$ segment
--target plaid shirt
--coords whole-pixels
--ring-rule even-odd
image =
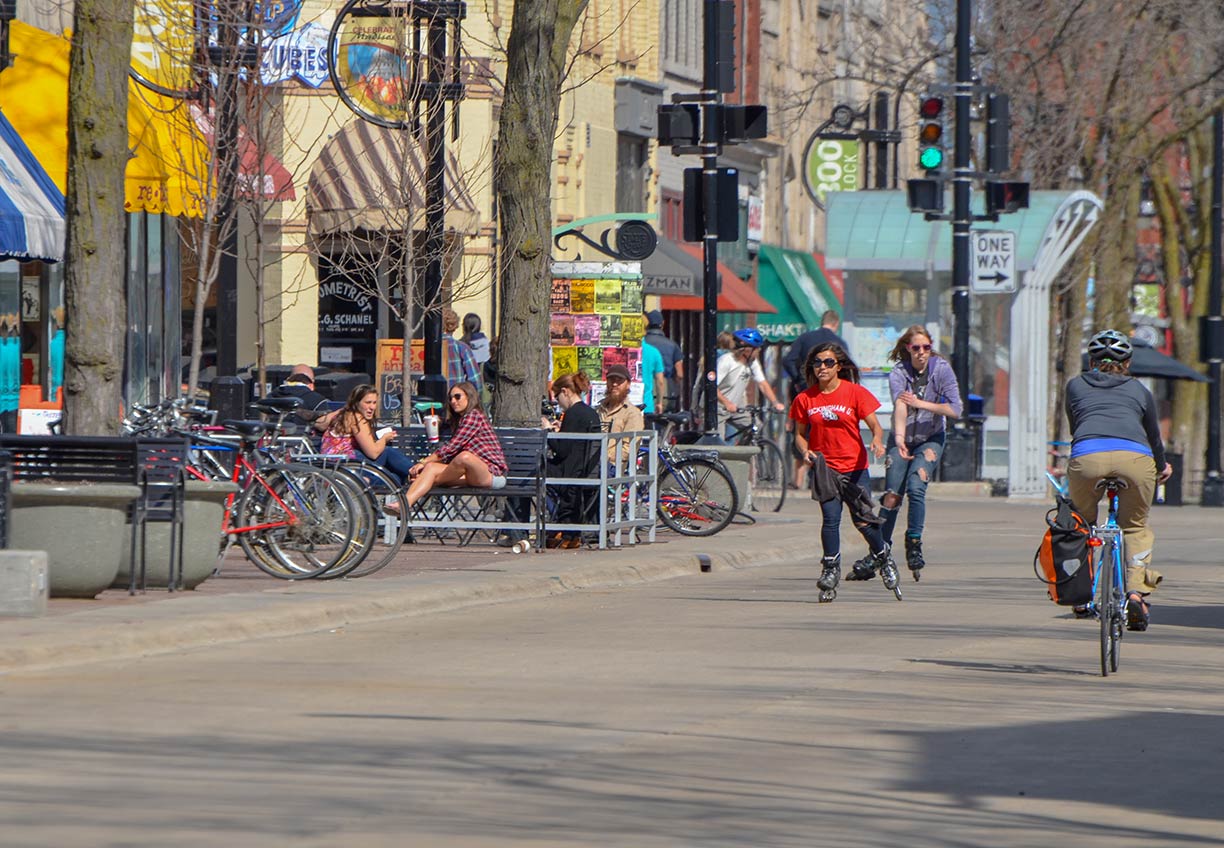
[[[443,338],[447,361],[448,386],[452,387],[459,382],[466,381],[473,383],[479,394],[483,389],[483,381],[481,377],[481,369],[470,346],[445,334]]]
[[[461,418],[455,433],[448,442],[436,451],[439,458],[448,463],[464,450],[470,451],[485,461],[494,476],[504,476],[508,469],[502,448],[495,432],[482,412],[474,409]]]

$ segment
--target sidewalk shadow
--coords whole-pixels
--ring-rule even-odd
[[[909,662],[924,664],[928,664],[974,671],[984,671],[1009,674],[1053,674],[1090,677],[1099,676],[1094,673],[1076,669],[1028,663],[998,663],[929,659],[914,658]]]
[[[1047,720],[1024,724],[913,733],[897,732],[916,753],[912,775],[896,784],[900,790],[945,794],[964,810],[986,808],[989,798],[1039,798],[1063,803],[1078,802],[1106,805],[1122,812],[1150,813],[1222,822],[1216,833],[1224,833],[1224,808],[1220,804],[1219,759],[1224,740],[1224,716],[1177,712],[1153,712],[1106,715],[1091,719],[1063,721],[1053,711]],[[1123,815],[1107,815],[1096,818],[1096,824],[1081,820],[1076,823],[1083,837],[1102,834],[1146,840],[1151,844],[1220,844],[1216,841],[1129,824]]]
[[[1197,628],[1207,628],[1224,630],[1224,605],[1186,606],[1166,606],[1153,603],[1153,619],[1154,625],[1164,625]]]

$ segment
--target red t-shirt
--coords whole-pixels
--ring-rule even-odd
[[[808,439],[809,450],[822,452],[829,467],[841,474],[845,474],[868,467],[867,451],[860,433],[860,421],[880,407],[880,403],[870,391],[858,384],[843,379],[837,388],[828,394],[822,393],[818,385],[808,388],[796,397],[788,416],[800,424],[809,424]]]

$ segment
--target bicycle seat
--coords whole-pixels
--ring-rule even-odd
[[[1106,477],[1098,481],[1094,488],[1097,490],[1119,490],[1129,488],[1129,482],[1123,479],[1114,477]]]
[[[261,421],[241,420],[231,420],[222,421],[222,425],[228,430],[233,431],[240,435],[244,440],[253,440],[257,439],[267,431],[268,427],[266,423]]]
[[[675,413],[650,413],[645,416],[646,420],[651,422],[656,421],[662,421],[680,425],[686,424],[692,421],[693,417],[692,412],[679,412]]]
[[[294,397],[269,397],[251,404],[252,408],[260,412],[271,414],[287,414],[302,406],[302,399]]]

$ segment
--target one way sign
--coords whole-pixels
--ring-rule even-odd
[[[1011,231],[993,230],[973,230],[971,236],[971,290],[976,293],[1010,293],[1016,291],[1015,252],[1015,233]]]

